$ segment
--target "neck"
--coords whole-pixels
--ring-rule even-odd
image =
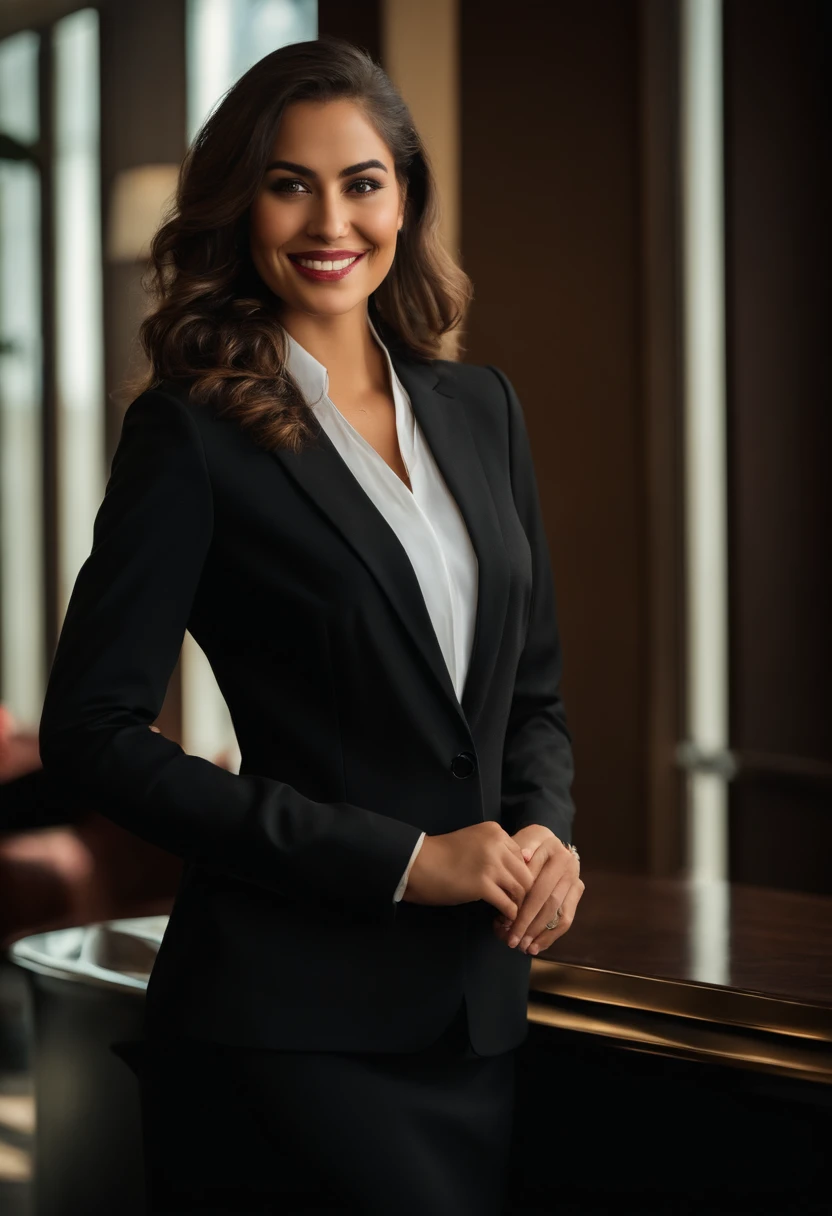
[[[287,312],[279,318],[285,330],[328,370],[331,396],[335,386],[349,386],[351,393],[363,393],[387,389],[387,375],[386,357],[371,332],[366,302],[349,312],[335,316],[323,317],[301,312]]]

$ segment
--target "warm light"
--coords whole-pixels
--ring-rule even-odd
[[[29,1151],[8,1143],[0,1138],[0,1182],[6,1183],[31,1182],[33,1176],[32,1155]]]
[[[177,185],[179,166],[174,164],[146,164],[123,171],[117,175],[112,188],[105,254],[110,262],[145,260],[149,257],[150,241],[161,223],[165,211],[173,199]]]

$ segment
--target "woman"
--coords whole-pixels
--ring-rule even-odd
[[[470,283],[440,247],[436,185],[406,107],[378,65],[350,43],[332,39],[290,45],[263,58],[230,91],[199,133],[182,167],[175,210],[152,243],[158,306],[141,327],[152,376],[127,410],[88,560],[78,575],[51,673],[39,736],[44,763],[119,823],[184,859],[183,877],[147,991],[148,1062],[142,1072],[142,1109],[151,1212],[272,1210],[488,1216],[502,1208],[513,1100],[513,1049],[525,1039],[529,954],[548,947],[570,925],[583,888],[570,838],[572,755],[559,689],[561,661],[552,578],[523,413],[502,371],[435,359],[440,337],[463,319]],[[147,728],[159,714],[186,627],[205,651],[230,710],[243,758],[239,775],[224,771]]]

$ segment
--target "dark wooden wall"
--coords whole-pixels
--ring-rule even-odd
[[[377,61],[381,61],[382,26],[382,0],[318,0],[318,36],[333,35],[345,38],[362,47],[372,55]]]
[[[730,503],[731,654],[731,735],[746,766],[731,790],[731,875],[741,881],[832,892],[832,579],[830,555],[832,528],[832,318],[830,314],[832,192],[830,188],[830,133],[832,113],[832,6],[819,0],[788,4],[772,0],[725,0],[726,229]]]
[[[669,874],[682,862],[683,787],[672,751],[684,734],[684,579],[682,509],[678,126],[678,5],[644,0],[599,0],[534,6],[528,21],[505,22],[497,0],[462,0],[462,234],[464,262],[477,287],[464,358],[501,365],[515,383],[527,413],[553,560],[565,654],[564,696],[576,739],[576,837],[599,867]],[[820,0],[795,5],[776,0],[726,0],[724,19],[731,743],[741,767],[729,794],[732,879],[809,890],[832,890],[832,711],[827,693],[832,673],[832,580],[828,552],[832,520],[830,322],[830,105],[832,6]]]
[[[671,753],[678,728],[676,584],[656,584],[658,547],[664,547],[662,570],[673,570],[678,554],[673,508],[676,429],[670,423],[678,406],[675,368],[657,354],[660,342],[674,350],[673,181],[655,160],[673,148],[675,73],[662,69],[662,56],[676,34],[655,7],[622,0],[535,5],[509,20],[499,0],[461,0],[462,189],[462,251],[477,291],[467,331],[466,360],[499,365],[514,383],[527,416],[552,556],[565,661],[563,688],[576,754],[576,841],[597,867],[638,872],[673,870],[679,861],[680,788]],[[670,526],[666,534],[656,530],[656,519]],[[654,679],[660,654],[662,679]],[[665,296],[665,314],[654,306]],[[665,710],[656,718],[657,696]]]

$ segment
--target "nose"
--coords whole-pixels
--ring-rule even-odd
[[[348,203],[336,193],[330,194],[322,190],[310,215],[306,231],[310,238],[320,238],[325,245],[343,238],[349,230],[349,221],[347,213]]]

